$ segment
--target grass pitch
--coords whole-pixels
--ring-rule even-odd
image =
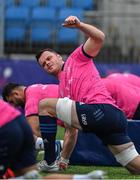
[[[121,167],[102,166],[86,166],[80,165],[82,166],[76,165],[70,165],[68,169],[65,171],[60,171],[60,173],[65,174],[84,174],[94,170],[102,170],[106,172],[107,174],[106,179],[140,179],[140,175],[133,175],[128,172],[125,168]],[[58,127],[57,139],[63,139],[64,131],[64,129]],[[41,175],[45,176],[49,173],[41,173]],[[41,158],[43,157],[39,157],[39,159]]]

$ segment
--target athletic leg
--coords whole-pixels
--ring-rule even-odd
[[[48,99],[44,99],[40,101],[39,106],[39,113],[41,116],[45,115],[49,113],[50,116],[55,117],[56,117],[66,123],[70,126],[71,126],[77,129],[81,129],[81,128],[77,115],[76,111],[75,102],[67,98],[50,98]]]
[[[39,116],[40,124],[40,128],[41,134],[44,144],[44,152],[45,150],[44,159],[48,164],[48,165],[52,163],[56,160],[55,151],[55,143],[57,128],[57,123],[56,118],[55,118],[48,116]]]

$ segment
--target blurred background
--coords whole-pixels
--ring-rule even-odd
[[[65,58],[78,46],[85,41],[83,34],[75,29],[62,28],[61,25],[64,19],[69,15],[76,15],[83,21],[94,25],[100,28],[106,35],[105,43],[101,51],[95,60],[101,76],[103,76],[115,72],[129,72],[140,76],[140,0],[0,0],[0,94],[3,87],[7,82],[14,82],[26,85],[29,85],[35,83],[58,83],[58,81],[53,77],[49,75],[40,68],[35,59],[35,53],[41,49],[46,47],[53,48]]]

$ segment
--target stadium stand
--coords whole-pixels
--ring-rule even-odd
[[[7,53],[14,52],[16,47],[18,47],[16,52],[19,53],[24,52],[23,50],[25,49],[26,52],[27,36],[26,28],[20,27],[13,26],[15,27],[13,27],[7,27],[5,31],[5,45],[7,48]]]
[[[6,7],[10,6],[14,4],[14,0],[7,0],[5,3],[5,7]]]
[[[28,7],[16,6],[11,6],[13,7],[9,6],[11,7],[6,8],[5,17],[5,24],[7,29],[7,26],[21,26],[19,27],[27,25],[29,17],[29,9]]]
[[[46,45],[46,44],[51,46],[53,42],[54,36],[55,27],[56,21],[56,9],[52,7],[45,6],[42,6],[38,7],[34,7],[32,10],[30,21],[29,32],[30,45],[34,52],[35,52],[37,47],[41,47],[40,48],[44,45]]]
[[[31,41],[34,42],[41,42],[39,41],[44,42],[44,38],[47,42],[49,40],[50,42],[51,38],[51,29],[47,29],[42,27],[36,27],[32,29],[31,34]]]
[[[79,34],[77,30],[75,28],[75,30],[60,28],[58,32],[57,30],[56,38],[55,43],[56,41],[57,50],[60,54],[63,48],[63,53],[67,53],[66,54],[70,52],[72,50],[70,49],[76,48],[79,40]],[[67,43],[67,47],[66,45]]]
[[[31,26],[33,27],[37,26],[46,27],[50,26],[48,27],[53,27],[54,23],[55,25],[56,19],[56,12],[55,8],[51,7],[37,7],[33,8],[31,16]]]
[[[60,53],[63,48],[63,53],[69,53],[71,50],[71,48],[75,48],[78,44],[79,43],[80,35],[78,31],[73,29],[73,30],[66,28],[62,28],[62,24],[65,18],[69,16],[70,15],[74,15],[78,17],[79,19],[83,20],[84,18],[84,11],[83,9],[66,7],[67,8],[60,9],[59,12],[57,20],[57,24],[55,25],[57,25],[55,37],[55,41],[57,48],[58,53],[59,51]]]
[[[80,8],[86,10],[94,10],[94,0],[85,0],[87,1],[83,0],[71,0],[71,7],[74,8]]]
[[[31,8],[40,6],[41,2],[40,0],[20,0],[19,5],[22,6],[30,7]]]
[[[32,28],[30,36],[30,42],[32,42],[32,47],[40,46],[44,44],[44,39],[45,41],[46,46],[53,44],[52,43],[52,32],[50,28],[39,27],[35,27],[33,28]]]
[[[77,44],[78,38],[78,31],[77,30],[73,30],[69,29],[60,28],[57,35],[55,36],[57,37],[56,41],[60,46],[60,44],[71,43],[74,45],[75,44]]]
[[[46,4],[50,7],[53,7],[58,9],[59,8],[66,8],[67,6],[67,0],[58,0],[60,1],[56,0],[47,0]]]
[[[15,0],[6,0],[5,3],[5,7],[7,8],[9,6],[14,6],[15,4]]]
[[[51,46],[55,45],[53,44],[65,46],[66,42],[68,45],[76,45],[78,42],[79,35],[78,35],[77,31],[73,31],[73,32],[67,29],[61,29],[61,24],[63,21],[67,16],[72,14],[78,16],[82,21],[84,16],[84,11],[83,9],[75,8],[70,7],[70,1],[66,0],[62,0],[58,1],[54,0],[36,0],[32,1],[22,0],[9,0],[9,4],[14,4],[11,6],[7,6],[5,10],[5,29],[6,33],[5,37],[6,43],[5,41],[6,46],[6,48],[8,43],[10,48],[10,46],[9,42],[12,41],[12,51],[11,49],[12,53],[13,51],[17,52],[20,45],[17,46],[17,42],[13,39],[17,37],[15,37],[11,35],[9,35],[12,30],[10,27],[21,29],[22,26],[23,30],[20,31],[18,30],[21,35],[18,35],[17,39],[21,37],[23,37],[23,33],[24,31],[26,44],[29,48],[28,49],[34,48],[34,44],[39,47],[41,48],[44,41],[44,46],[48,41],[50,45]],[[36,51],[36,48],[31,50],[31,53]],[[45,35],[45,29],[44,30],[45,27],[47,32]],[[6,52],[10,51],[9,47]],[[38,32],[43,32],[39,35]],[[68,33],[72,33],[70,34],[68,36]],[[27,54],[30,51],[28,50]],[[14,46],[15,46],[15,50],[14,50]],[[15,45],[14,44],[15,41]]]
[[[19,27],[8,27],[6,30],[5,34],[5,38],[7,42],[15,41],[21,43],[23,43],[25,40],[26,32],[25,28]]]
[[[84,10],[79,8],[61,8],[59,12],[58,18],[58,22],[61,26],[61,24],[67,16],[71,15],[75,15],[76,16],[82,20],[83,20],[84,14]]]
[[[22,50],[23,48],[26,44],[28,37],[27,37],[29,29],[28,31],[29,18],[30,12],[30,11],[28,7],[18,5],[14,5],[6,8],[5,13],[5,46],[9,52],[11,49],[12,53],[16,48],[18,53],[19,51],[17,50]]]
[[[132,58],[135,62],[139,62],[140,48],[140,44],[138,39],[139,33],[139,17],[140,1],[136,0],[134,4],[129,1],[125,2],[121,0],[116,1],[104,0],[41,0],[35,0],[31,1],[27,0],[4,0],[5,6],[5,29],[4,31],[11,26],[19,27],[19,23],[22,26],[26,24],[26,40],[28,48],[22,53],[31,53],[37,50],[31,49],[32,45],[31,39],[30,35],[33,27],[38,28],[38,26],[47,26],[45,27],[51,26],[53,33],[52,34],[53,40],[51,46],[61,50],[61,47],[57,46],[61,44],[57,42],[60,37],[61,32],[59,33],[60,28],[61,24],[66,16],[72,14],[77,15],[81,19],[80,13],[82,12],[82,20],[88,22],[92,23],[99,27],[104,31],[107,36],[106,37],[104,46],[101,52],[97,58],[97,62],[111,62],[116,63],[120,61],[120,58],[123,63],[130,62]],[[5,53],[9,52],[14,53],[18,53],[19,46],[17,46],[17,43],[13,41],[11,47],[5,45]],[[42,16],[42,20],[34,20],[33,15],[37,8],[42,8],[36,16],[39,19],[37,16]],[[20,11],[21,7],[23,9],[27,9],[27,20],[25,24],[25,19],[22,19],[22,16],[26,17],[26,12]],[[69,43],[66,42],[65,45],[70,51]],[[49,11],[48,8],[54,8],[54,10]],[[46,41],[44,39],[44,46],[46,45]],[[7,39],[5,39],[5,44],[7,44]],[[80,39],[78,39],[78,43],[80,43]],[[64,53],[62,48],[62,51],[59,53]],[[44,12],[48,10],[48,13]],[[37,26],[34,24],[39,24]]]

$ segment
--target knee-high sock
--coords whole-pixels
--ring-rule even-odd
[[[46,160],[48,164],[50,164],[55,161],[56,157],[55,152],[55,143],[57,128],[57,123],[56,118],[53,118],[49,116],[39,116],[40,124],[40,129],[41,133],[44,143],[44,149],[45,153],[44,156],[44,160]]]

